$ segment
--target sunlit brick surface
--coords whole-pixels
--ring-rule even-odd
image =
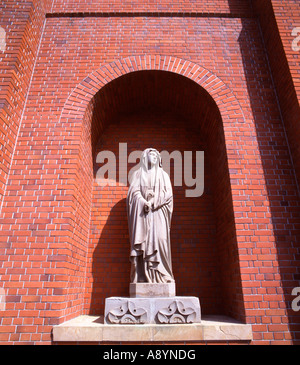
[[[0,343],[51,343],[52,326],[84,314],[102,315],[105,296],[128,295],[129,273],[128,251],[129,247],[125,209],[126,185],[100,189],[95,180],[97,153],[103,148],[118,152],[118,142],[128,143],[128,152],[152,146],[159,149],[205,151],[205,187],[203,196],[193,199],[184,197],[183,188],[174,187],[175,201],[172,225],[172,256],[178,295],[198,295],[204,314],[226,315],[253,325],[253,343],[299,343],[299,314],[291,309],[292,289],[299,286],[299,181],[299,54],[291,48],[293,27],[300,26],[296,1],[235,1],[95,1],[18,1],[6,1],[0,4],[0,25],[6,32],[6,50],[0,52],[0,197],[1,201],[0,242],[1,307],[0,318]]]

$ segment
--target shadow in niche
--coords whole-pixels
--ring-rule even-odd
[[[184,188],[174,186],[173,190],[175,206],[172,217],[171,230],[171,252],[173,271],[176,284],[176,295],[183,296],[195,296],[199,297],[203,314],[225,314],[222,310],[222,302],[220,292],[220,283],[218,271],[218,260],[217,247],[215,243],[215,229],[212,223],[210,214],[203,215],[203,211],[209,211],[211,192],[209,187],[206,188],[206,195],[200,209],[198,204],[191,204],[196,209],[191,211],[189,219],[194,221],[194,231],[190,231],[182,215],[191,205],[187,200],[183,200]],[[123,198],[112,207],[105,223],[102,228],[98,242],[94,250],[92,260],[92,270],[93,284],[89,314],[101,316],[104,312],[105,297],[129,297],[130,269],[131,265],[129,260],[130,246],[126,208],[126,198]],[[198,232],[203,226],[203,238]],[[199,226],[197,229],[197,221]]]
[[[244,317],[235,228],[227,156],[221,117],[215,102],[204,89],[187,78],[161,71],[141,71],[128,74],[107,84],[95,98],[97,101],[93,115],[99,115],[98,110],[107,110],[107,124],[101,135],[101,147],[95,145],[94,152],[101,150],[109,150],[114,152],[118,160],[118,141],[128,141],[128,154],[134,150],[141,150],[152,145],[160,151],[205,151],[205,181],[204,194],[200,197],[192,199],[184,197],[185,187],[174,187],[173,169],[171,164],[171,178],[174,196],[174,211],[172,219],[171,236],[172,263],[177,295],[194,295],[199,297],[203,314],[224,314],[243,321]],[[126,190],[111,189],[102,193],[94,185],[91,227],[92,246],[95,247],[92,256],[92,268],[93,284],[91,296],[90,314],[101,315],[104,311],[104,302],[106,297],[115,296],[128,296],[130,270],[129,253],[130,249],[126,211]],[[109,103],[116,98],[122,107],[114,106],[117,118],[111,115]],[[160,103],[175,110],[170,111],[160,108]],[[137,115],[135,107],[140,105],[145,107]],[[107,210],[100,217],[97,211],[103,208]],[[153,96],[160,95],[152,106]],[[128,95],[128,89],[133,95],[131,100]],[[122,200],[113,205],[118,198]],[[146,90],[143,96],[140,90]],[[94,161],[94,173],[97,166]],[[178,112],[175,118],[174,111]]]
[[[203,196],[192,200],[185,198],[185,191],[183,187],[173,186],[174,204],[171,227],[171,251],[173,271],[176,284],[176,295],[183,296],[196,296],[200,299],[202,314],[220,315],[224,314],[231,315],[231,311],[224,310],[224,294],[226,299],[229,293],[222,293],[220,286],[220,260],[224,261],[222,266],[230,266],[227,260],[227,254],[220,258],[216,241],[216,232],[214,218],[214,211],[212,207],[212,192],[209,173],[205,173],[205,192]],[[99,238],[94,250],[92,260],[92,270],[93,284],[91,296],[90,315],[102,315],[104,311],[105,298],[113,296],[129,296],[130,264],[129,258],[130,246],[126,208],[126,198],[124,198],[111,207],[106,220],[98,230],[92,225],[91,230],[99,233]],[[231,221],[231,213],[223,217],[219,224],[228,228],[228,221]],[[235,238],[222,235],[222,239],[229,239],[231,243]],[[114,193],[112,187],[110,194]],[[173,175],[171,171],[171,182]]]
[[[95,315],[101,315],[104,311],[105,298],[113,296],[129,296],[130,269],[129,254],[130,249],[126,209],[126,199],[124,198],[114,205],[111,209],[106,222],[101,232],[101,235],[93,253],[92,264],[92,268],[93,284],[90,309],[90,314]]]

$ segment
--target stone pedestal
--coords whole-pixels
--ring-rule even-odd
[[[176,293],[175,284],[175,282],[172,283],[130,283],[130,290],[129,290],[131,299],[132,298],[137,298],[158,297],[175,297]]]
[[[199,299],[196,297],[177,297],[160,297],[136,298],[114,297],[106,298],[105,305],[105,313],[104,320],[106,324],[182,324],[201,323],[201,315]]]
[[[198,297],[189,297],[175,296],[175,283],[130,283],[130,297],[114,297],[106,298],[105,305],[104,324],[192,324],[201,322],[201,316],[200,303]]]

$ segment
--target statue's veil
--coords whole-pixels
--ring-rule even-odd
[[[162,164],[161,157],[160,153],[155,149],[153,148],[147,148],[147,149],[143,151],[140,162],[140,171],[139,182],[141,187],[143,188],[148,187],[154,188],[156,187],[158,182],[157,179],[159,175],[161,168]],[[151,152],[155,152],[157,155],[157,162],[153,169],[151,169],[151,172],[149,177],[148,160],[148,154]],[[150,176],[150,180],[149,182],[149,178]]]

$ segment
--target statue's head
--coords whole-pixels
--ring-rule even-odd
[[[147,156],[148,160],[148,165],[154,166],[155,165],[159,162],[159,155],[158,151],[153,149],[149,149]]]
[[[152,148],[147,148],[147,149],[143,151],[141,162],[142,166],[146,169],[147,169],[151,168],[155,166],[157,167],[161,167],[161,158],[160,154],[156,149]]]

